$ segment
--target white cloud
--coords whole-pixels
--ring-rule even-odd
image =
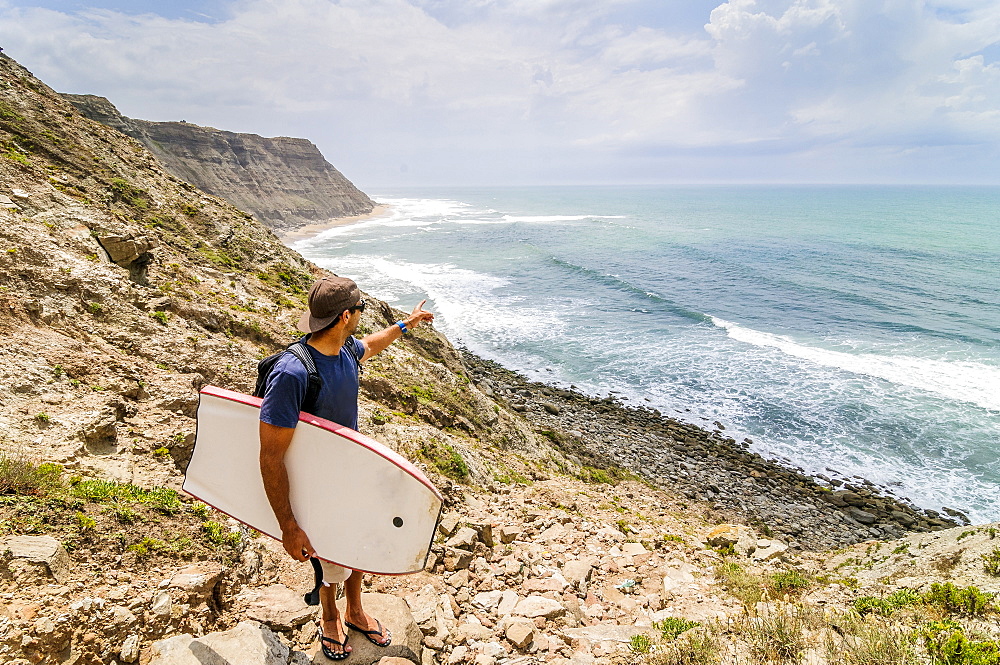
[[[70,14],[0,2],[0,38],[7,51],[59,90],[105,94],[127,114],[152,119],[181,119],[241,131],[309,136],[341,167],[384,182],[402,161],[414,172],[442,180],[470,177],[506,180],[591,171],[593,180],[636,171],[658,159],[702,149],[706,164],[759,151],[788,164],[833,145],[842,161],[868,146],[883,146],[876,161],[922,144],[982,144],[984,153],[997,153],[1000,82],[997,62],[1000,8],[991,1],[730,0],[705,13],[705,29],[681,34],[669,26],[622,20],[623,12],[655,14],[664,0],[341,0],[245,0],[231,4],[229,17],[210,23],[101,11]]]

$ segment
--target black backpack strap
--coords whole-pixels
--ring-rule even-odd
[[[359,376],[363,372],[364,368],[361,361],[361,357],[358,356],[354,343],[356,341],[352,334],[347,340],[342,348],[346,348],[349,353],[355,360]]]
[[[301,410],[313,414],[322,385],[322,381],[310,352],[305,347],[305,337],[290,345],[286,348],[301,361],[308,373],[308,381],[306,395]]]

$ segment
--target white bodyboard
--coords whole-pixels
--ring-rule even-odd
[[[404,574],[423,570],[442,508],[442,497],[420,470],[391,449],[355,431],[303,412],[284,460],[290,482],[289,496],[293,513],[320,558],[356,570],[381,574]],[[280,530],[264,490],[259,464],[259,408],[262,399],[208,385],[201,392],[198,411],[196,444],[186,473],[183,489],[193,496],[258,531],[280,540]]]

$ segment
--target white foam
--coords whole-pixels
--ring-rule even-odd
[[[973,404],[988,410],[1000,411],[1000,368],[976,362],[941,360],[902,355],[883,355],[871,353],[854,354],[802,345],[787,337],[753,330],[712,316],[713,324],[726,330],[732,339],[760,347],[776,348],[786,354],[824,366],[844,370],[852,373],[880,378],[896,384],[927,391],[950,399]]]
[[[509,344],[529,338],[537,340],[552,340],[562,335],[566,324],[543,303],[528,302],[523,296],[510,295],[504,291],[511,280],[446,264],[420,264],[388,259],[384,257],[353,255],[337,259],[335,266],[328,260],[318,259],[319,265],[333,269],[344,275],[358,279],[374,295],[381,297],[387,293],[394,295],[405,292],[426,294],[440,318],[435,322],[446,334],[490,340],[495,344]],[[417,303],[399,303],[404,309]]]
[[[590,219],[621,219],[625,216],[589,215],[543,215],[525,216],[503,215],[502,221],[507,222],[541,223],[575,221],[580,221]]]

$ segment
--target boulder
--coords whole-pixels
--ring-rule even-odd
[[[305,624],[314,616],[316,610],[305,603],[302,595],[281,584],[275,584],[262,588],[250,588],[241,593],[237,598],[237,602],[245,608],[245,615],[270,627],[281,630],[289,630]]]
[[[636,626],[631,626],[611,624],[597,624],[599,625],[564,629],[561,633],[573,640],[587,640],[593,642],[610,642],[629,643],[635,635],[648,633],[649,629]]]
[[[451,572],[469,568],[473,559],[472,552],[462,549],[448,547],[445,550],[444,563],[445,570]]]
[[[62,582],[67,579],[71,571],[72,563],[68,554],[60,542],[50,536],[7,536],[0,539],[0,578],[6,577],[14,579],[19,585],[46,583],[51,580]]]
[[[512,613],[520,600],[519,595],[514,591],[509,589],[503,591],[497,607],[497,616],[505,616]]]
[[[222,665],[238,663],[242,665],[286,665],[303,662],[300,654],[296,657],[268,628],[245,620],[229,631],[210,633],[198,639],[185,633],[154,643],[151,648],[151,656],[148,665]]]
[[[590,579],[593,569],[597,563],[595,559],[590,557],[568,561],[564,564],[562,570],[562,575],[571,586],[582,593],[586,593],[587,584]]]
[[[788,546],[781,542],[776,540],[770,540],[762,539],[757,541],[757,547],[752,556],[753,560],[766,561],[775,558],[779,556],[788,550]]]
[[[169,582],[170,587],[178,588],[187,593],[193,605],[207,604],[212,598],[215,587],[225,571],[224,567],[215,562],[203,561],[186,567],[173,576]]]
[[[527,619],[515,619],[508,624],[504,634],[507,640],[514,646],[519,649],[524,649],[533,641],[535,633],[535,626],[533,622]]]
[[[711,530],[706,539],[710,546],[723,548],[730,547],[737,553],[743,556],[749,556],[756,548],[757,539],[752,529],[743,525],[721,524]]]
[[[434,621],[436,609],[440,600],[438,593],[433,586],[428,584],[415,593],[406,596],[405,601],[410,609],[412,618],[426,635],[434,635],[435,631]]]
[[[476,530],[469,527],[461,527],[446,543],[446,547],[464,550],[472,550],[478,539],[478,534]]]
[[[676,590],[684,585],[693,583],[695,579],[692,573],[696,568],[689,564],[681,562],[664,569],[662,581],[662,592],[665,597],[669,597]]]
[[[459,520],[457,516],[453,514],[443,516],[438,525],[438,531],[447,538],[454,533],[458,526]]]
[[[144,236],[110,235],[99,235],[98,240],[113,262],[123,267],[129,267],[141,257],[148,257],[148,252],[156,245],[152,240]],[[146,258],[146,263],[150,259]]]
[[[520,534],[521,530],[517,525],[504,525],[498,530],[501,543],[505,544],[509,544],[514,542]]]
[[[531,618],[538,617],[553,618],[564,615],[566,611],[564,606],[557,601],[541,596],[530,596],[517,603],[513,611],[514,614]]]
[[[364,593],[361,599],[366,612],[380,621],[383,627],[391,632],[392,642],[388,647],[379,647],[368,640],[356,630],[350,630],[350,643],[352,650],[349,661],[350,665],[372,665],[384,657],[404,658],[416,664],[420,665],[423,635],[412,615],[406,601],[396,596],[374,593]],[[346,600],[342,598],[338,603],[341,613],[346,612]],[[328,662],[321,657],[322,662]]]

